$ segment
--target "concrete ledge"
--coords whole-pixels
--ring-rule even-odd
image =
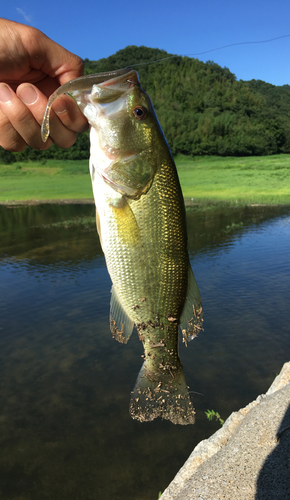
[[[289,448],[287,453],[285,447],[290,446],[290,361],[284,366],[265,395],[260,395],[256,400],[237,412],[232,413],[225,423],[226,424],[208,439],[200,442],[196,447],[161,497],[162,500],[206,500],[219,499],[238,500],[283,499],[290,498],[290,469]],[[270,493],[267,477],[272,477],[271,469],[276,471],[275,482],[275,489]],[[275,462],[268,468],[267,460],[272,461],[275,454]],[[267,489],[263,493],[263,484],[268,484]],[[279,445],[276,437],[280,438]],[[279,468],[280,474],[276,475]]]

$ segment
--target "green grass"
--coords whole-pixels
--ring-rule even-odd
[[[88,199],[93,197],[88,164],[88,160],[76,161],[70,161],[48,160],[44,163],[38,162],[18,162],[11,165],[0,165],[0,202],[13,201],[30,200]]]
[[[186,201],[193,203],[205,204],[228,203],[232,205],[259,204],[290,204],[290,155],[279,155],[263,157],[220,157],[208,156],[191,158],[180,155],[176,158],[176,162],[183,192]],[[48,160],[44,162],[18,162],[11,165],[0,165],[0,202],[27,200],[93,199],[87,160],[74,161]]]
[[[207,409],[209,410],[205,411],[206,417],[211,421],[215,417],[216,420],[219,421],[220,425],[223,426],[224,424],[224,420],[220,417],[219,413],[214,411],[215,410],[211,410]]]
[[[191,158],[180,156],[176,157],[176,162],[184,197],[194,203],[214,203],[227,202],[231,204],[290,204],[290,155],[275,155],[264,157],[199,157]]]

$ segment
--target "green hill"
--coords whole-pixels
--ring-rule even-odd
[[[204,63],[197,59],[172,55],[162,50],[145,47],[130,46],[107,58],[96,61],[84,60],[85,74],[101,72],[130,66],[138,71],[141,84],[151,98],[158,117],[173,154],[235,156],[266,155],[290,152],[290,86],[286,85],[279,87],[260,81],[238,81],[228,68],[223,68],[211,61]],[[89,140],[87,134],[81,134],[73,147],[68,150],[63,150],[53,146],[46,152],[33,151],[29,148],[23,152],[14,154],[2,152],[2,161],[10,157],[12,162],[15,158],[21,160],[26,158],[37,159],[47,158],[64,159],[82,159],[89,156]],[[160,59],[164,60],[150,64],[143,64]]]

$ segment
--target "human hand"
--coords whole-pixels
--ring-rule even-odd
[[[32,148],[44,150],[50,147],[53,142],[64,149],[73,145],[76,139],[76,132],[83,132],[88,126],[87,121],[72,98],[64,95],[57,99],[53,106],[50,121],[50,136],[46,144],[42,141],[40,131],[42,121],[49,96],[63,83],[83,75],[83,67],[81,59],[54,42],[37,29],[11,21],[0,18],[0,146],[10,151],[23,151],[29,144]]]

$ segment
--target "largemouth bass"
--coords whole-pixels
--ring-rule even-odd
[[[187,247],[186,216],[183,198],[175,165],[167,143],[159,124],[149,97],[140,86],[138,75],[134,70],[125,69],[115,73],[107,73],[80,78],[64,85],[55,92],[49,101],[43,124],[43,140],[49,136],[49,110],[54,99],[66,91],[72,95],[87,118],[91,126],[90,135],[91,146],[90,171],[96,208],[97,227],[108,270],[113,283],[110,308],[110,326],[113,337],[126,344],[135,325],[144,347],[144,362],[131,395],[130,412],[132,417],[141,421],[149,421],[159,416],[177,424],[192,424],[195,420],[195,414],[178,353],[179,325],[185,343],[195,337],[202,327],[202,309],[199,291],[190,265]]]

